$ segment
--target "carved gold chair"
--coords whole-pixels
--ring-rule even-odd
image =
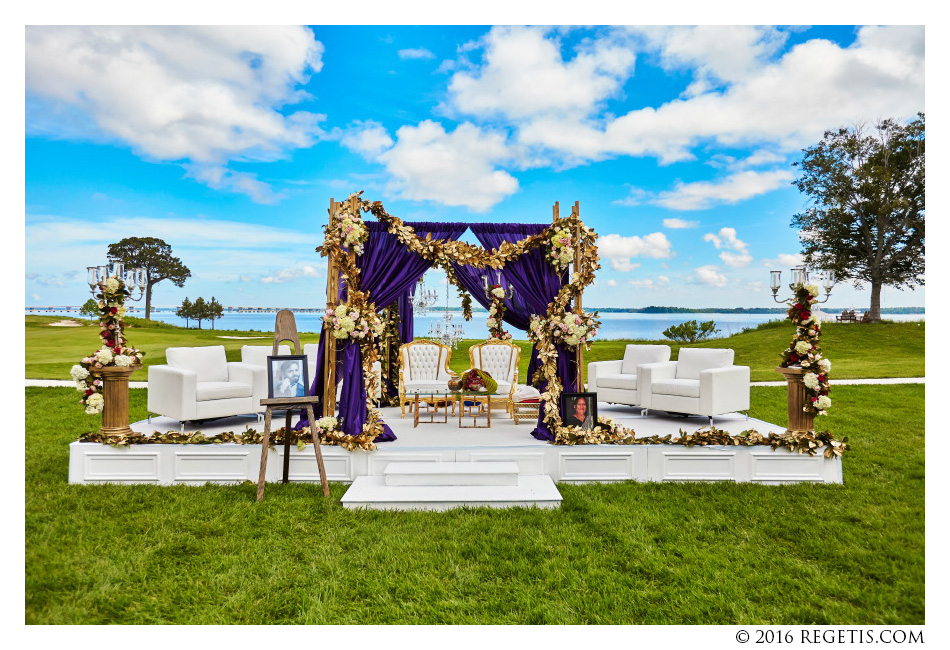
[[[458,376],[448,368],[452,351],[450,347],[433,341],[418,339],[400,346],[399,355],[399,372],[398,389],[401,417],[405,417],[405,405],[413,402],[414,396],[407,393],[429,390],[446,392],[449,379]],[[452,401],[453,413],[455,405]]]
[[[504,406],[511,416],[513,411],[513,395],[518,379],[518,369],[521,351],[520,347],[511,342],[493,339],[472,346],[469,350],[470,361],[471,367],[488,372],[498,385],[497,392],[499,397],[493,397],[492,405]]]

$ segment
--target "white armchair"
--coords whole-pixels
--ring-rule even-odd
[[[521,348],[513,343],[495,339],[471,346],[469,352],[471,367],[487,372],[498,383],[497,392],[499,397],[491,402],[504,406],[510,415],[512,411],[513,396],[518,379]]]
[[[252,346],[246,345],[241,347],[241,359],[243,363],[253,366],[253,378],[252,403],[254,407],[254,412],[261,413],[265,412],[265,407],[261,405],[261,400],[268,396],[267,357],[273,354],[273,346]],[[280,345],[278,351],[278,355],[288,355],[292,354],[290,347],[286,345]]]
[[[677,361],[640,365],[642,405],[649,409],[678,413],[707,416],[711,426],[715,415],[749,410],[750,401],[750,367],[733,365],[734,351],[730,349],[681,348]]]
[[[589,363],[587,367],[588,379],[588,391],[597,393],[598,401],[645,407],[642,397],[643,393],[640,387],[641,378],[638,368],[644,364],[670,361],[671,349],[668,345],[642,345],[632,344],[626,346],[623,359]]]
[[[407,391],[434,390],[447,390],[448,379],[457,375],[448,368],[451,355],[451,348],[428,340],[418,339],[400,346],[399,357],[400,362],[398,391],[401,413],[401,417],[405,417],[405,404],[413,402],[413,397],[407,395]]]
[[[224,346],[207,346],[203,347],[174,347],[165,349],[167,364],[149,366],[148,371],[147,407],[149,412],[169,417],[179,421],[183,432],[185,421],[216,418],[252,413],[256,413],[256,406],[253,402],[254,376],[255,366],[239,362],[227,362]]]

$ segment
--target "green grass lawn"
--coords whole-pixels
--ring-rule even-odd
[[[877,324],[823,324],[822,348],[833,363],[832,379],[924,376],[924,322],[885,322]],[[44,316],[26,316],[25,333],[27,354],[25,371],[28,378],[51,379],[68,379],[70,367],[99,346],[98,324],[82,327],[52,327],[48,324],[61,318]],[[164,351],[166,347],[181,346],[225,345],[229,361],[239,360],[241,345],[271,345],[272,333],[187,329],[154,322],[142,326],[129,328],[127,335],[133,345],[146,351],[146,365],[165,362]],[[786,322],[771,322],[733,336],[694,344],[699,347],[727,347],[735,350],[735,364],[752,366],[752,381],[782,380],[774,369],[781,360],[781,353],[792,339],[793,327]],[[622,358],[626,343],[657,341],[595,341],[591,350],[585,353],[585,362]],[[453,351],[450,367],[458,373],[468,368],[468,349],[476,340],[465,340]],[[531,345],[525,341],[517,341],[522,349],[520,376],[523,381],[526,377]],[[320,335],[313,333],[300,333],[301,344],[317,342]],[[143,368],[132,375],[132,381],[145,381],[148,372]],[[220,336],[260,336],[265,338],[246,340],[224,339]],[[675,360],[679,346],[671,343]]]
[[[633,483],[558,486],[564,498],[560,510],[458,510],[446,513],[394,513],[344,510],[339,501],[347,486],[333,483],[327,500],[315,485],[270,485],[263,503],[254,503],[255,486],[80,486],[67,484],[68,444],[100,421],[81,412],[73,389],[26,388],[25,622],[59,624],[243,623],[590,624],[924,624],[924,386],[836,386],[832,414],[818,422],[853,445],[843,458],[844,485],[665,484]],[[753,387],[751,415],[772,422],[785,422],[785,389]],[[132,390],[131,419],[145,418],[145,390]],[[830,330],[829,342],[873,331],[844,325],[850,332]]]

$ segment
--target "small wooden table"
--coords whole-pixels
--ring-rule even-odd
[[[287,483],[289,479],[289,461],[291,417],[293,408],[305,408],[313,431],[313,425],[317,420],[314,414],[313,405],[321,399],[316,396],[304,396],[302,397],[261,399],[261,404],[266,407],[264,419],[265,425],[262,446],[260,469],[256,500],[261,501],[263,497],[266,466],[271,428],[272,412],[275,408],[286,410],[286,424],[284,442],[284,453],[282,482]],[[314,448],[322,488],[324,496],[329,496],[329,489],[326,477],[319,436],[314,435]]]

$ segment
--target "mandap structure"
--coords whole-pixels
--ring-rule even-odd
[[[374,443],[396,439],[392,431],[381,419],[374,402],[376,375],[369,370],[378,359],[382,361],[382,395],[391,397],[397,391],[392,371],[399,345],[412,340],[412,300],[418,281],[429,268],[440,267],[460,294],[466,319],[471,318],[471,297],[487,308],[493,300],[484,293],[481,278],[492,270],[504,289],[512,285],[516,290],[511,298],[504,297],[503,322],[527,332],[533,344],[527,379],[542,392],[542,405],[533,437],[554,442],[578,442],[578,435],[590,442],[605,442],[613,433],[608,425],[586,432],[562,425],[558,404],[561,391],[574,392],[583,384],[583,353],[598,328],[597,314],[582,310],[583,289],[591,284],[599,267],[595,233],[581,222],[576,201],[569,216],[561,217],[555,202],[551,224],[518,224],[405,222],[387,213],[381,202],[368,202],[359,191],[342,203],[331,200],[324,244],[315,249],[328,259],[327,308],[311,394],[321,398],[322,423],[335,414],[337,376],[342,380],[337,424],[352,448],[374,449]],[[483,246],[458,241],[465,230],[470,230]],[[363,221],[364,213],[376,219]],[[297,427],[308,425],[305,418]]]

